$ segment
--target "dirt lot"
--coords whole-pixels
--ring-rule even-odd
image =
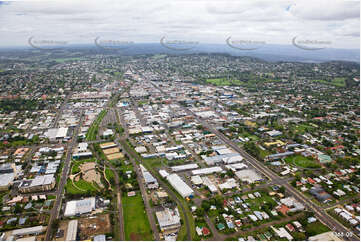
[[[83,177],[82,178],[86,181],[90,183],[94,182],[93,181],[98,184],[98,186],[102,188],[103,186],[103,185],[101,181],[101,175],[96,169],[96,163],[94,162],[89,162],[82,164],[80,167],[81,172],[83,173]]]
[[[109,214],[103,214],[98,216],[79,219],[79,224],[78,226],[79,232],[78,234],[80,238],[80,240],[90,240],[93,236],[101,234],[105,234],[111,232],[111,226],[110,221]]]
[[[59,230],[63,230],[64,232],[63,231],[63,236],[58,238],[55,238],[56,241],[65,241],[66,237],[66,233],[68,225],[68,221],[62,220],[64,221],[60,221],[59,226]]]

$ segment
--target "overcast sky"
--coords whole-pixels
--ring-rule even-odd
[[[290,0],[187,0],[62,0],[35,1],[23,0],[21,1],[0,1],[0,46],[26,45],[30,36],[40,39],[67,41],[69,43],[93,43],[95,38],[99,35],[102,39],[132,41],[136,43],[157,42],[164,36],[170,40],[177,40],[196,41],[200,43],[224,43],[227,38],[231,36],[233,40],[251,40],[264,41],[271,44],[291,44],[292,38],[296,36],[309,40],[330,41],[333,48],[360,48],[360,1],[348,0],[304,0],[300,1]]]

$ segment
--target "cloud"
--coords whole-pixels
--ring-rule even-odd
[[[325,0],[318,0],[316,1],[298,1],[294,4],[290,6],[289,12],[296,17],[306,20],[313,20],[336,21],[340,21],[348,19],[360,19],[360,5],[359,1],[355,1],[335,0],[331,1]]]
[[[0,5],[0,36],[0,46],[13,45],[26,45],[27,39],[31,36],[49,36],[72,39],[68,42],[92,43],[95,37],[102,35],[107,38],[122,39],[137,42],[158,42],[163,35],[173,39],[198,41],[202,43],[225,43],[225,39],[230,36],[259,40],[263,39],[270,43],[289,44],[292,37],[302,34],[325,38],[334,38],[336,47],[359,48],[359,2],[335,0],[331,1],[313,0],[294,1],[290,0],[210,0],[206,1],[200,0],[193,1],[183,0],[153,0],[151,4],[146,0],[128,1],[106,0],[50,0],[46,1],[18,1]]]

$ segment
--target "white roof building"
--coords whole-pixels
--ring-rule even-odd
[[[147,151],[146,147],[142,146],[139,146],[135,148],[135,151],[139,153],[143,153],[147,152]]]
[[[235,187],[238,187],[238,183],[237,182],[234,178],[231,178],[229,179],[224,183],[218,185],[221,190],[226,189],[231,189]]]
[[[11,185],[14,180],[15,176],[15,173],[7,173],[3,174],[0,174],[0,190],[5,190]]]
[[[114,134],[113,130],[109,129],[108,129],[103,132],[103,136],[110,136],[114,135]]]
[[[47,227],[45,226],[34,226],[36,227],[32,227],[26,228],[13,230],[12,232],[12,236],[21,236],[35,234],[39,234],[45,231]]]
[[[228,148],[223,148],[225,149],[217,149],[216,152],[220,155],[228,154],[233,153],[235,152],[233,151],[232,150]]]
[[[243,157],[239,155],[238,156],[228,157],[226,157],[222,159],[225,164],[230,164],[240,162],[243,160]]]
[[[163,177],[161,178],[165,178],[170,175],[169,174],[166,170],[165,170],[159,170],[159,174]]]
[[[173,210],[166,208],[165,210],[156,212],[156,216],[160,227],[162,231],[176,227],[178,227],[181,225],[180,222],[180,218],[177,207]]]
[[[78,226],[78,220],[71,220],[68,224],[66,236],[66,241],[76,241],[76,238]]]
[[[237,163],[233,164],[225,165],[225,168],[234,171],[240,170],[248,168],[248,166],[246,164],[242,163]]]
[[[31,186],[36,186],[47,185],[51,184],[54,180],[55,179],[53,174],[49,174],[51,175],[37,176],[32,180]]]
[[[198,175],[194,176],[193,177],[192,175],[191,180],[193,184],[198,185],[203,184],[203,182],[202,178]]]
[[[66,137],[68,130],[68,128],[64,127],[60,127],[57,132],[56,137],[58,139]]]
[[[288,238],[286,239],[290,241],[294,239],[293,238],[287,231],[284,227],[282,227],[278,229],[277,229],[272,226],[271,227],[277,235],[281,238]]]
[[[50,140],[61,139],[62,139],[66,137],[67,136],[68,128],[64,127],[60,127],[62,128],[54,128],[48,129],[48,131],[43,134]]]
[[[217,166],[213,167],[205,168],[194,170],[192,172],[193,175],[203,175],[210,174],[218,172],[222,172],[224,170],[220,167]]]
[[[84,142],[82,142],[78,144],[78,152],[83,152],[87,151],[88,145],[88,143]]]
[[[202,180],[203,178],[203,182],[208,188],[212,193],[214,193],[218,192],[218,189],[217,188],[213,183],[208,177],[203,177]]]
[[[173,187],[183,198],[193,196],[194,192],[177,174],[172,174],[167,177],[168,182],[173,186]]]
[[[92,198],[88,198],[81,200],[75,200],[67,202],[66,207],[64,214],[64,216],[73,216],[78,214],[82,214],[89,213],[95,209],[95,197],[90,197]]]
[[[262,177],[255,171],[251,169],[244,169],[246,170],[242,170],[235,172],[235,174],[240,180],[251,184],[252,183],[262,180]]]
[[[171,167],[172,171],[174,172],[178,172],[186,170],[194,169],[198,168],[198,164],[185,164],[187,165],[183,165],[175,166]]]

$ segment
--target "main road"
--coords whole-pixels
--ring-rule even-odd
[[[52,225],[54,221],[58,218],[61,206],[63,195],[65,185],[67,181],[68,174],[70,166],[71,160],[72,151],[77,143],[77,138],[79,131],[81,125],[83,121],[83,114],[82,112],[79,122],[74,131],[73,134],[70,144],[68,144],[66,157],[59,184],[58,185],[56,192],[56,200],[53,208],[52,208],[49,220],[45,238],[47,241],[51,240]]]

